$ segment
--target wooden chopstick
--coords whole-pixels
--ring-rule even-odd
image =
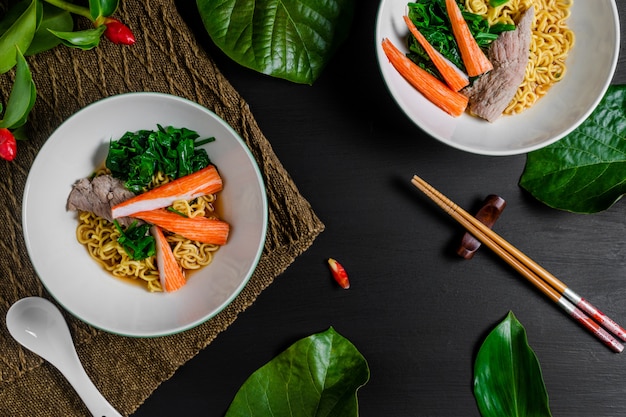
[[[556,303],[572,317],[581,324],[613,350],[619,354],[625,347],[602,327],[592,319],[594,319],[621,339],[626,341],[626,332],[623,328],[569,288],[562,282],[496,233],[442,194],[416,174],[411,182],[419,189],[479,240],[514,268],[525,278]]]

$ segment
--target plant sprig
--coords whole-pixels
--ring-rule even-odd
[[[6,14],[0,21],[0,75],[7,73],[15,67],[15,79],[0,126],[3,134],[0,143],[0,157],[11,161],[15,155],[15,151],[9,154],[2,152],[7,142],[12,149],[16,148],[15,139],[25,139],[23,132],[18,130],[25,124],[36,99],[36,90],[28,64],[24,57],[37,54],[51,49],[59,45],[87,50],[97,47],[103,35],[116,44],[133,44],[135,40],[131,30],[117,19],[111,17],[117,10],[120,0],[89,0],[88,7],[83,6],[63,0],[21,0],[10,8]],[[92,28],[78,31],[74,30],[73,14],[83,17],[92,22]],[[0,103],[0,117],[4,108]]]

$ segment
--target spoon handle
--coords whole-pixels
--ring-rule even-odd
[[[93,383],[79,362],[75,362],[75,367],[74,372],[69,372],[65,375],[68,380],[94,417],[122,417],[122,415],[110,404]]]

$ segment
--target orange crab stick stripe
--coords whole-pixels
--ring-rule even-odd
[[[116,218],[128,216],[136,212],[152,210],[169,206],[175,201],[180,200],[190,200],[205,195],[215,193],[221,190],[223,185],[222,180],[214,165],[209,165],[201,170],[161,185],[112,207],[112,217]]]
[[[385,38],[382,43],[383,50],[391,63],[402,76],[415,88],[434,104],[449,114],[456,117],[460,116],[466,110],[468,103],[468,97],[460,93],[453,90],[444,83],[431,74],[424,70],[412,61],[396,47],[393,44],[389,39]]]
[[[462,71],[449,61],[431,45],[425,37],[421,33],[409,17],[405,15],[404,18],[406,24],[412,34],[426,52],[446,82],[454,91],[458,91],[469,85],[469,79]]]
[[[481,49],[472,35],[459,7],[456,0],[446,0],[446,8],[450,21],[453,33],[458,45],[463,62],[470,77],[478,76],[493,69],[493,65]]]
[[[161,228],[170,232],[178,234],[188,239],[204,243],[220,245],[224,245],[227,241],[230,228],[228,223],[221,220],[202,217],[188,218],[164,209],[158,209],[154,210],[134,213],[130,217],[138,218],[150,224],[159,226]]]
[[[162,287],[165,292],[172,292],[179,289],[186,284],[186,280],[182,270],[175,258],[171,248],[160,228],[153,225],[150,229],[152,235],[156,241],[156,254],[157,266],[159,273],[160,282]]]

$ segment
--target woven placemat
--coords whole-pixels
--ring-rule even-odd
[[[269,209],[268,235],[261,260],[249,283],[238,297],[220,314],[200,326],[177,335],[158,338],[137,339],[118,336],[97,330],[66,314],[81,359],[88,374],[112,405],[125,415],[131,414],[159,385],[233,323],[239,314],[252,304],[258,295],[304,251],[310,246],[324,227],[279,161],[255,121],[247,104],[222,75],[212,60],[200,46],[178,12],[173,0],[123,0],[116,15],[133,29],[138,41],[134,46],[116,46],[105,40],[95,50],[83,51],[62,47],[28,58],[38,91],[38,98],[30,117],[28,142],[19,142],[18,157],[12,162],[0,161],[0,208],[2,219],[0,223],[0,315],[4,318],[10,305],[22,297],[37,295],[51,299],[37,278],[26,252],[21,225],[21,201],[28,172],[38,151],[47,138],[66,118],[87,105],[102,98],[126,92],[149,91],[168,93],[189,99],[209,108],[231,125],[248,144],[258,163],[266,181]],[[19,345],[11,338],[2,318],[0,336],[0,416],[85,416],[89,414],[70,386],[56,369]],[[5,104],[11,87],[11,72],[0,77],[0,100]],[[6,11],[7,0],[0,0],[0,16]]]

